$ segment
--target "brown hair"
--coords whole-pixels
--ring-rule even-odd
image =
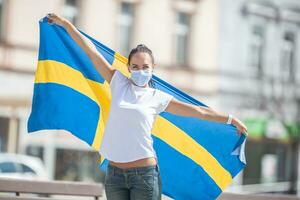
[[[153,54],[151,50],[145,45],[144,44],[140,44],[138,45],[130,51],[128,58],[128,66],[129,64],[131,59],[134,54],[140,52],[144,52],[149,54],[151,58],[152,62],[153,65],[155,63]],[[151,77],[151,80],[149,82],[149,86],[154,88],[155,86],[154,82]]]

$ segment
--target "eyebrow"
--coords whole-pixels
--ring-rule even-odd
[[[132,66],[139,66],[136,64],[132,64]],[[145,64],[142,66],[149,66],[149,64]]]

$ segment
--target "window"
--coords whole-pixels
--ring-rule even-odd
[[[300,98],[297,98],[296,103],[297,101],[297,117],[295,118],[300,119]],[[299,125],[300,127],[300,122]]]
[[[105,173],[100,170],[98,166],[99,154],[96,152],[76,150],[66,149],[57,149],[56,152],[55,178],[57,180],[82,181],[89,181],[102,182],[104,181]]]
[[[3,31],[3,23],[2,25],[3,17],[3,3],[4,5],[3,0],[0,0],[0,39],[2,39]]]
[[[41,146],[35,146],[29,145],[31,146],[27,146],[26,149],[26,154],[32,156],[33,156],[40,158],[43,162],[44,160],[44,148]]]
[[[129,53],[132,42],[134,25],[134,4],[126,2],[122,2],[121,5],[121,10],[119,18],[119,50],[122,55],[128,55]]]
[[[250,52],[250,58],[249,63],[250,61],[250,66],[254,67],[257,72],[258,75],[261,75],[262,71],[264,49],[265,37],[264,29],[262,25],[254,25],[252,29],[251,37]]]
[[[20,164],[20,166],[22,170],[22,172],[27,173],[37,174],[36,173],[34,170],[27,166],[23,164]]]
[[[8,138],[9,126],[9,118],[1,117],[0,118],[0,152],[6,152],[8,149],[8,140],[9,136]]]
[[[277,142],[273,140],[264,139],[259,141],[251,141],[253,140],[248,141],[245,152],[247,156],[247,166],[244,170],[243,177],[243,184],[252,184],[281,182],[290,181],[291,170],[291,166],[289,164],[293,158],[290,156],[292,152],[291,153],[290,143]]]
[[[4,162],[0,163],[0,172],[5,173],[15,173],[17,172],[16,165],[15,167],[14,163],[10,162]]]
[[[77,25],[78,21],[79,8],[78,4],[79,4],[78,0],[65,0],[65,4],[63,8],[62,15],[72,23],[72,24]]]
[[[281,53],[281,67],[283,74],[283,79],[286,81],[294,82],[295,78],[294,74],[295,74],[295,51],[296,51],[295,36],[294,34],[290,32],[286,32],[283,37],[283,43]]]
[[[176,16],[175,36],[176,44],[176,48],[175,46],[176,51],[175,55],[176,57],[176,63],[180,65],[187,65],[188,57],[188,43],[190,28],[190,18],[188,14],[187,13],[179,12],[178,12]]]

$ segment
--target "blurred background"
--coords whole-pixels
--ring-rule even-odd
[[[63,132],[44,134],[27,134],[27,120],[30,113],[35,71],[37,66],[39,35],[38,20],[50,12],[54,12],[67,18],[79,28],[104,44],[126,56],[133,47],[140,43],[144,43],[153,51],[157,64],[154,73],[161,78],[218,111],[234,114],[248,125],[249,135],[246,147],[247,166],[235,179],[227,191],[239,193],[286,193],[300,196],[300,144],[300,89],[300,4],[300,0],[126,0],[0,0],[0,176],[12,176],[33,179],[60,180],[99,182],[103,181],[105,175],[97,168],[98,154],[70,134]]]

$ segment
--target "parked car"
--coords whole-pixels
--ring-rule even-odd
[[[5,178],[15,178],[31,180],[48,180],[48,176],[44,165],[40,158],[35,157],[21,154],[4,153],[0,153],[0,177]]]

